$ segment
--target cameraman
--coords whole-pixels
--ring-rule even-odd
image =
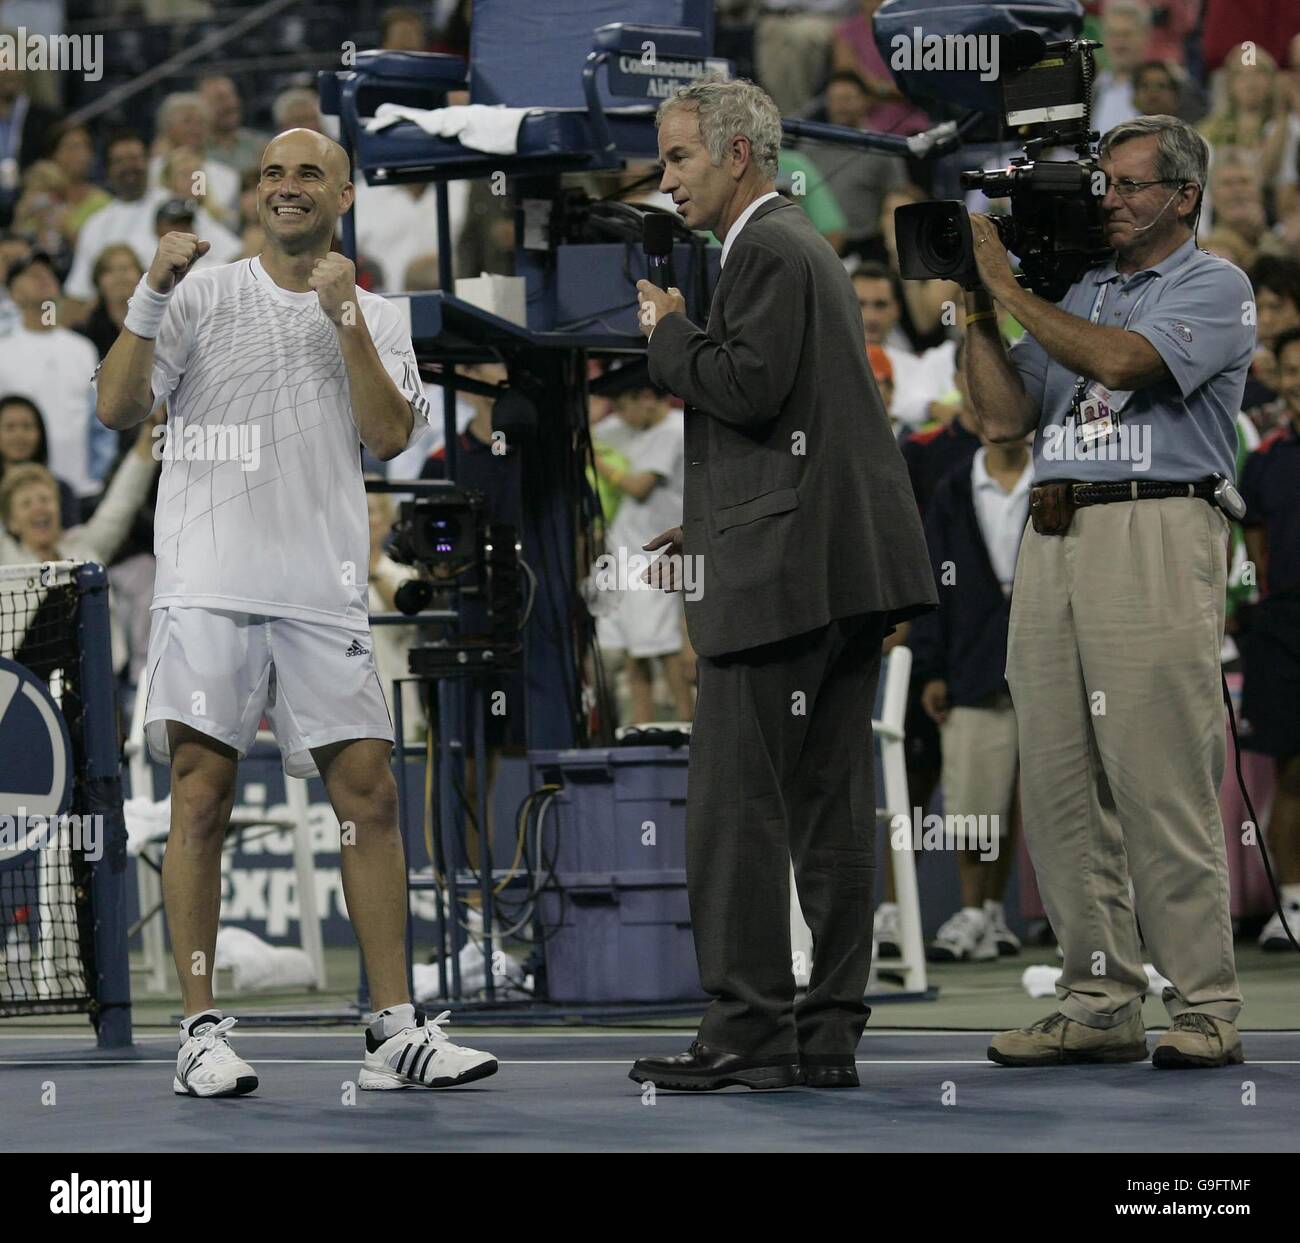
[[[1108,182],[1101,210],[1114,259],[1085,273],[1055,306],[1020,288],[991,219],[972,216],[974,251],[983,288],[967,294],[966,379],[983,433],[993,441],[1012,441],[1036,430],[1031,520],[1020,549],[1009,629],[1007,675],[1019,723],[1025,828],[1039,886],[1064,956],[1059,1010],[1031,1027],[995,1036],[988,1056],[1003,1065],[1140,1061],[1148,1056],[1141,1007],[1147,988],[1139,929],[1157,969],[1173,983],[1163,997],[1173,1022],[1153,1051],[1156,1067],[1219,1066],[1244,1060],[1235,1022],[1242,1003],[1235,970],[1225,846],[1217,795],[1226,756],[1219,656],[1223,630],[1229,524],[1211,498],[1216,476],[1233,479],[1235,423],[1255,342],[1252,290],[1241,270],[1198,249],[1193,238],[1210,153],[1204,140],[1182,121],[1162,114],[1126,121],[1103,135],[1099,160]],[[994,300],[1026,327],[1026,337],[1008,352],[997,330]]]

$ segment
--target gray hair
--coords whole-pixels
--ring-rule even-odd
[[[668,112],[682,107],[697,111],[701,139],[714,166],[722,164],[729,143],[736,136],[745,136],[749,140],[756,165],[767,180],[776,180],[782,131],[779,108],[768,94],[750,80],[707,77],[677,91],[662,103],[654,121],[658,127]]]
[[[1163,114],[1139,117],[1114,126],[1101,138],[1098,155],[1104,158],[1124,142],[1151,135],[1157,136],[1155,177],[1172,182],[1194,183],[1204,196],[1210,152],[1207,142],[1198,132],[1181,119]],[[1197,214],[1201,206],[1198,198]]]
[[[288,87],[275,97],[272,107],[273,120],[278,130],[285,128],[290,109],[296,104],[302,101],[308,101],[319,111],[319,96],[315,90],[305,87]]]
[[[192,110],[200,112],[210,125],[211,119],[211,110],[206,100],[196,91],[169,93],[161,102],[156,115],[156,128],[159,133],[165,134],[179,114]]]

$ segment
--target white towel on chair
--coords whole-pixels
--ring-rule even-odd
[[[238,993],[258,991],[290,991],[315,986],[315,974],[310,958],[302,949],[291,946],[273,946],[246,929],[222,926],[218,929],[215,968],[233,970],[234,991]]]
[[[524,117],[534,109],[481,105],[460,105],[428,110],[384,102],[377,107],[375,115],[364,122],[367,133],[375,133],[401,120],[411,121],[431,135],[458,139],[464,146],[494,154],[512,154],[517,152],[519,127]]]
[[[124,801],[123,808],[128,841],[127,845],[128,853],[133,856],[139,855],[144,847],[167,838],[170,827],[170,797],[159,802],[144,797],[134,797]]]
[[[482,992],[486,984],[486,966],[482,949],[477,945],[470,943],[463,946],[460,953],[460,982],[462,995],[468,997]],[[533,988],[533,977],[524,975],[523,970],[514,959],[505,954],[500,961],[505,965],[501,974],[494,974],[494,994],[497,1000],[530,996]],[[412,969],[415,1002],[424,1002],[440,996],[439,969],[437,963],[414,963]],[[451,986],[450,970],[446,985]]]

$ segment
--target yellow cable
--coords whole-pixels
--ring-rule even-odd
[[[528,805],[528,800],[524,801],[517,819],[517,840],[515,854],[506,877],[502,881],[493,891],[493,897],[500,893],[513,876],[522,855],[525,836]],[[550,783],[538,788],[528,797],[531,799],[549,791],[558,791],[562,789],[563,785]]]

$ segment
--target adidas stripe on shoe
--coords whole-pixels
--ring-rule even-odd
[[[490,1076],[498,1070],[498,1062],[492,1054],[455,1045],[442,1030],[450,1018],[450,1011],[444,1011],[435,1018],[406,1029],[385,1040],[369,1028],[366,1032],[366,1055],[358,1080],[359,1087],[366,1090],[388,1090],[412,1087],[437,1088],[457,1086]]]
[[[173,1087],[175,1094],[199,1097],[240,1096],[256,1090],[259,1080],[253,1068],[237,1056],[228,1041],[228,1034],[237,1021],[233,1016],[218,1020],[214,1015],[210,1022],[196,1021],[191,1028],[188,1038],[182,1041],[178,1055]]]

